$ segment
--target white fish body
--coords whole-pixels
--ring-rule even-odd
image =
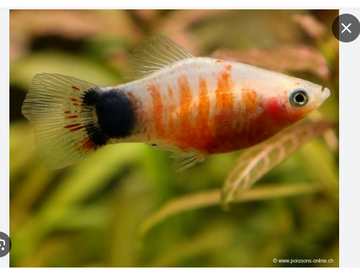
[[[71,77],[54,74],[42,74],[35,76],[23,107],[23,114],[34,124],[37,145],[46,165],[51,168],[61,168],[74,163],[81,158],[107,144],[130,142],[142,142],[175,152],[181,160],[181,169],[189,167],[209,155],[241,149],[254,145],[270,137],[286,127],[294,124],[320,105],[331,94],[328,89],[304,80],[240,63],[204,57],[195,57],[184,49],[167,38],[154,37],[136,50],[129,64],[129,74],[134,78],[130,82],[112,87],[101,87]]]

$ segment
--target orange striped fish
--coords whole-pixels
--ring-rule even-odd
[[[240,63],[202,57],[196,57],[166,37],[152,37],[134,51],[128,62],[128,72],[132,77],[132,81],[116,86],[102,87],[72,77],[55,74],[39,74],[34,77],[22,108],[23,115],[34,125],[36,143],[39,153],[47,167],[57,169],[73,164],[82,158],[108,144],[135,142],[142,142],[155,147],[172,151],[177,155],[180,170],[190,167],[211,154],[223,153],[246,148],[262,142],[283,129],[295,123],[322,104],[330,94],[329,89],[304,80]]]

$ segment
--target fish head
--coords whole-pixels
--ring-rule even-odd
[[[282,76],[276,75],[276,81],[268,81],[267,86],[264,80],[259,87],[259,90],[264,90],[260,94],[256,117],[253,121],[252,125],[255,127],[256,135],[260,139],[265,139],[274,134],[296,123],[307,116],[312,111],[319,107],[330,95],[330,90],[321,86],[302,79],[281,75]]]
[[[291,121],[295,122],[305,117],[312,111],[319,107],[330,95],[330,90],[327,88],[317,84],[312,83],[308,81],[296,78],[291,77],[288,82],[285,88],[285,92],[281,95],[279,97],[280,102],[285,108],[288,116]]]

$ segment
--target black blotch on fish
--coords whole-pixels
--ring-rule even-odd
[[[95,106],[97,117],[97,124],[93,123],[86,125],[86,130],[89,135],[92,142],[98,146],[104,146],[110,138],[124,138],[131,135],[135,124],[135,116],[134,107],[131,101],[122,90],[114,89],[105,92],[98,89],[90,89],[85,94],[83,98],[83,104],[87,106]]]

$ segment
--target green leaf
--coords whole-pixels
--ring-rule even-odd
[[[296,125],[281,132],[270,139],[260,144],[246,150],[239,158],[235,166],[225,181],[222,191],[222,206],[225,210],[229,209],[229,205],[243,195],[245,191],[252,187],[254,183],[268,172],[281,163],[300,148],[303,145],[307,143],[311,140],[321,135],[332,126],[332,122],[307,122]]]
[[[140,237],[142,238],[156,225],[168,218],[172,216],[183,212],[221,204],[221,189],[214,189],[195,194],[187,195],[172,200],[166,204],[143,222],[139,230]],[[232,202],[242,202],[255,201],[290,196],[316,192],[320,190],[319,184],[300,184],[298,185],[268,185],[255,188],[248,191],[241,196],[235,198]]]

